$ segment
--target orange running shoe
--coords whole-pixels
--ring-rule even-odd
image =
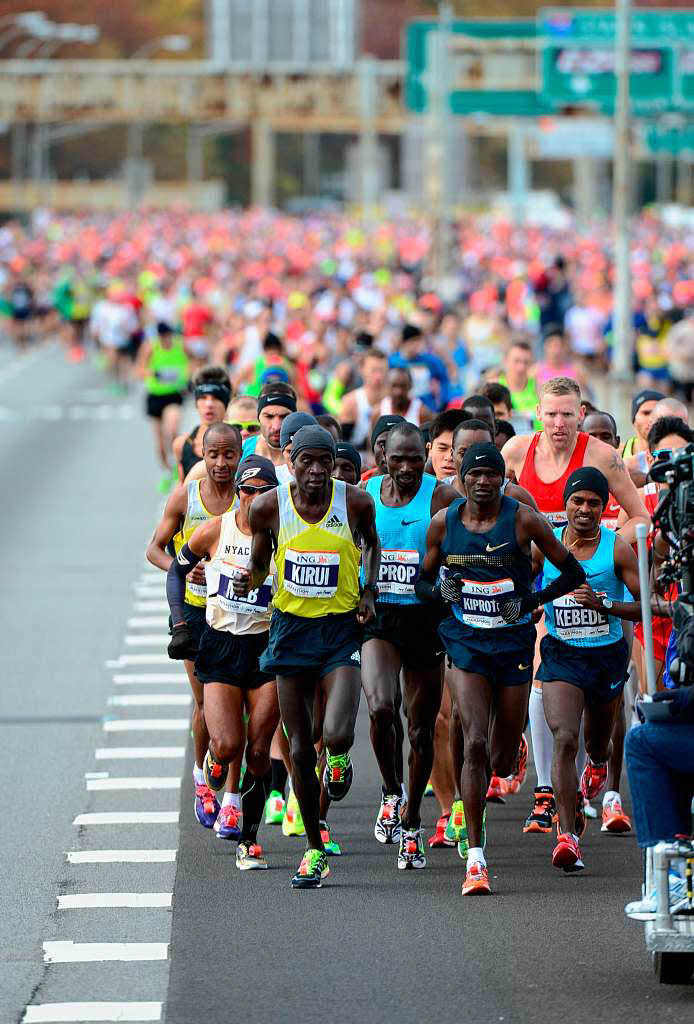
[[[617,793],[603,805],[602,812],[602,822],[601,831],[614,834],[622,834],[631,831],[632,827],[629,817],[624,813],[621,802],[621,799]]]
[[[478,862],[474,862],[467,868],[466,878],[462,885],[462,895],[477,894],[481,895],[491,893],[487,868],[482,864]]]
[[[553,820],[556,810],[556,806],[552,787],[537,787],[534,792],[534,805],[523,826],[523,833],[551,833]]]
[[[582,774],[580,788],[584,797],[591,800],[598,796],[604,787],[607,779],[608,769],[607,762],[595,763],[588,757],[585,767]]]
[[[490,802],[504,804],[505,800],[503,796],[501,781],[498,776],[492,774],[486,796],[487,802]]]
[[[448,840],[446,836],[446,829],[449,821],[450,815],[443,815],[437,820],[435,833],[427,839],[429,848],[455,847],[455,842]]]
[[[585,866],[581,858],[581,854],[577,838],[570,834],[566,833],[558,833],[557,838],[557,843],[552,855],[552,865],[562,869],[566,872],[573,872],[583,869]]]

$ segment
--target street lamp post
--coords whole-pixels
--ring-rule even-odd
[[[631,299],[629,221],[631,198],[630,93],[631,0],[616,0],[616,36],[615,63],[617,82],[617,92],[615,114],[615,144],[612,203],[614,240],[615,278],[613,312],[613,371],[614,403],[610,407],[624,417],[626,409],[628,388],[630,380],[633,337]]]

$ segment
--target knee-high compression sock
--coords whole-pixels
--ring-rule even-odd
[[[578,742],[578,749],[575,762],[576,766],[577,777],[580,783],[581,777],[587,761],[587,756],[584,739],[584,722],[582,717],[579,733]]]
[[[537,787],[552,787],[551,773],[553,749],[553,739],[551,731],[546,721],[543,704],[542,691],[532,686],[529,701],[529,716],[533,755],[537,774]]]
[[[243,815],[242,828],[242,841],[249,842],[255,842],[259,826],[267,797],[271,776],[270,772],[261,777],[257,777],[247,769],[245,774],[242,792],[242,811]]]
[[[287,770],[282,759],[271,758],[271,772],[270,791],[274,791],[278,792],[284,797],[286,783],[288,776]]]

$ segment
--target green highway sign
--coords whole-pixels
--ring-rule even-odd
[[[681,127],[665,127],[658,125],[650,125],[645,133],[645,141],[648,148],[653,152],[666,152],[677,155],[687,152],[694,154],[694,122]]]
[[[538,34],[542,41],[540,64],[541,76],[541,103],[554,110],[569,106],[584,106],[609,115],[614,111],[616,88],[614,62],[615,14],[609,10],[544,9],[538,16]],[[630,91],[633,114],[645,116],[664,111],[694,108],[694,18],[690,11],[662,11],[635,9],[632,14],[631,33]]]

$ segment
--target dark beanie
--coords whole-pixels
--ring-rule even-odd
[[[293,462],[303,449],[316,449],[329,451],[334,459],[336,454],[336,443],[331,433],[317,424],[302,426],[293,437],[290,457]]]
[[[385,433],[389,432],[392,427],[399,423],[406,422],[404,417],[397,414],[386,414],[379,417],[372,430],[371,437],[371,448],[373,449],[378,438]]]
[[[596,468],[584,466],[574,471],[569,477],[566,483],[563,496],[565,507],[570,496],[577,491],[590,491],[597,494],[600,498],[604,508],[609,502],[609,487],[607,479],[601,471]]]
[[[460,470],[460,476],[463,481],[468,472],[475,468],[487,468],[497,471],[504,480],[506,473],[506,468],[504,459],[494,443],[490,442],[479,442],[470,446],[465,453]]]
[[[336,457],[345,459],[351,462],[355,469],[358,478],[361,474],[361,458],[357,449],[350,443],[342,441],[338,441],[336,447]]]

